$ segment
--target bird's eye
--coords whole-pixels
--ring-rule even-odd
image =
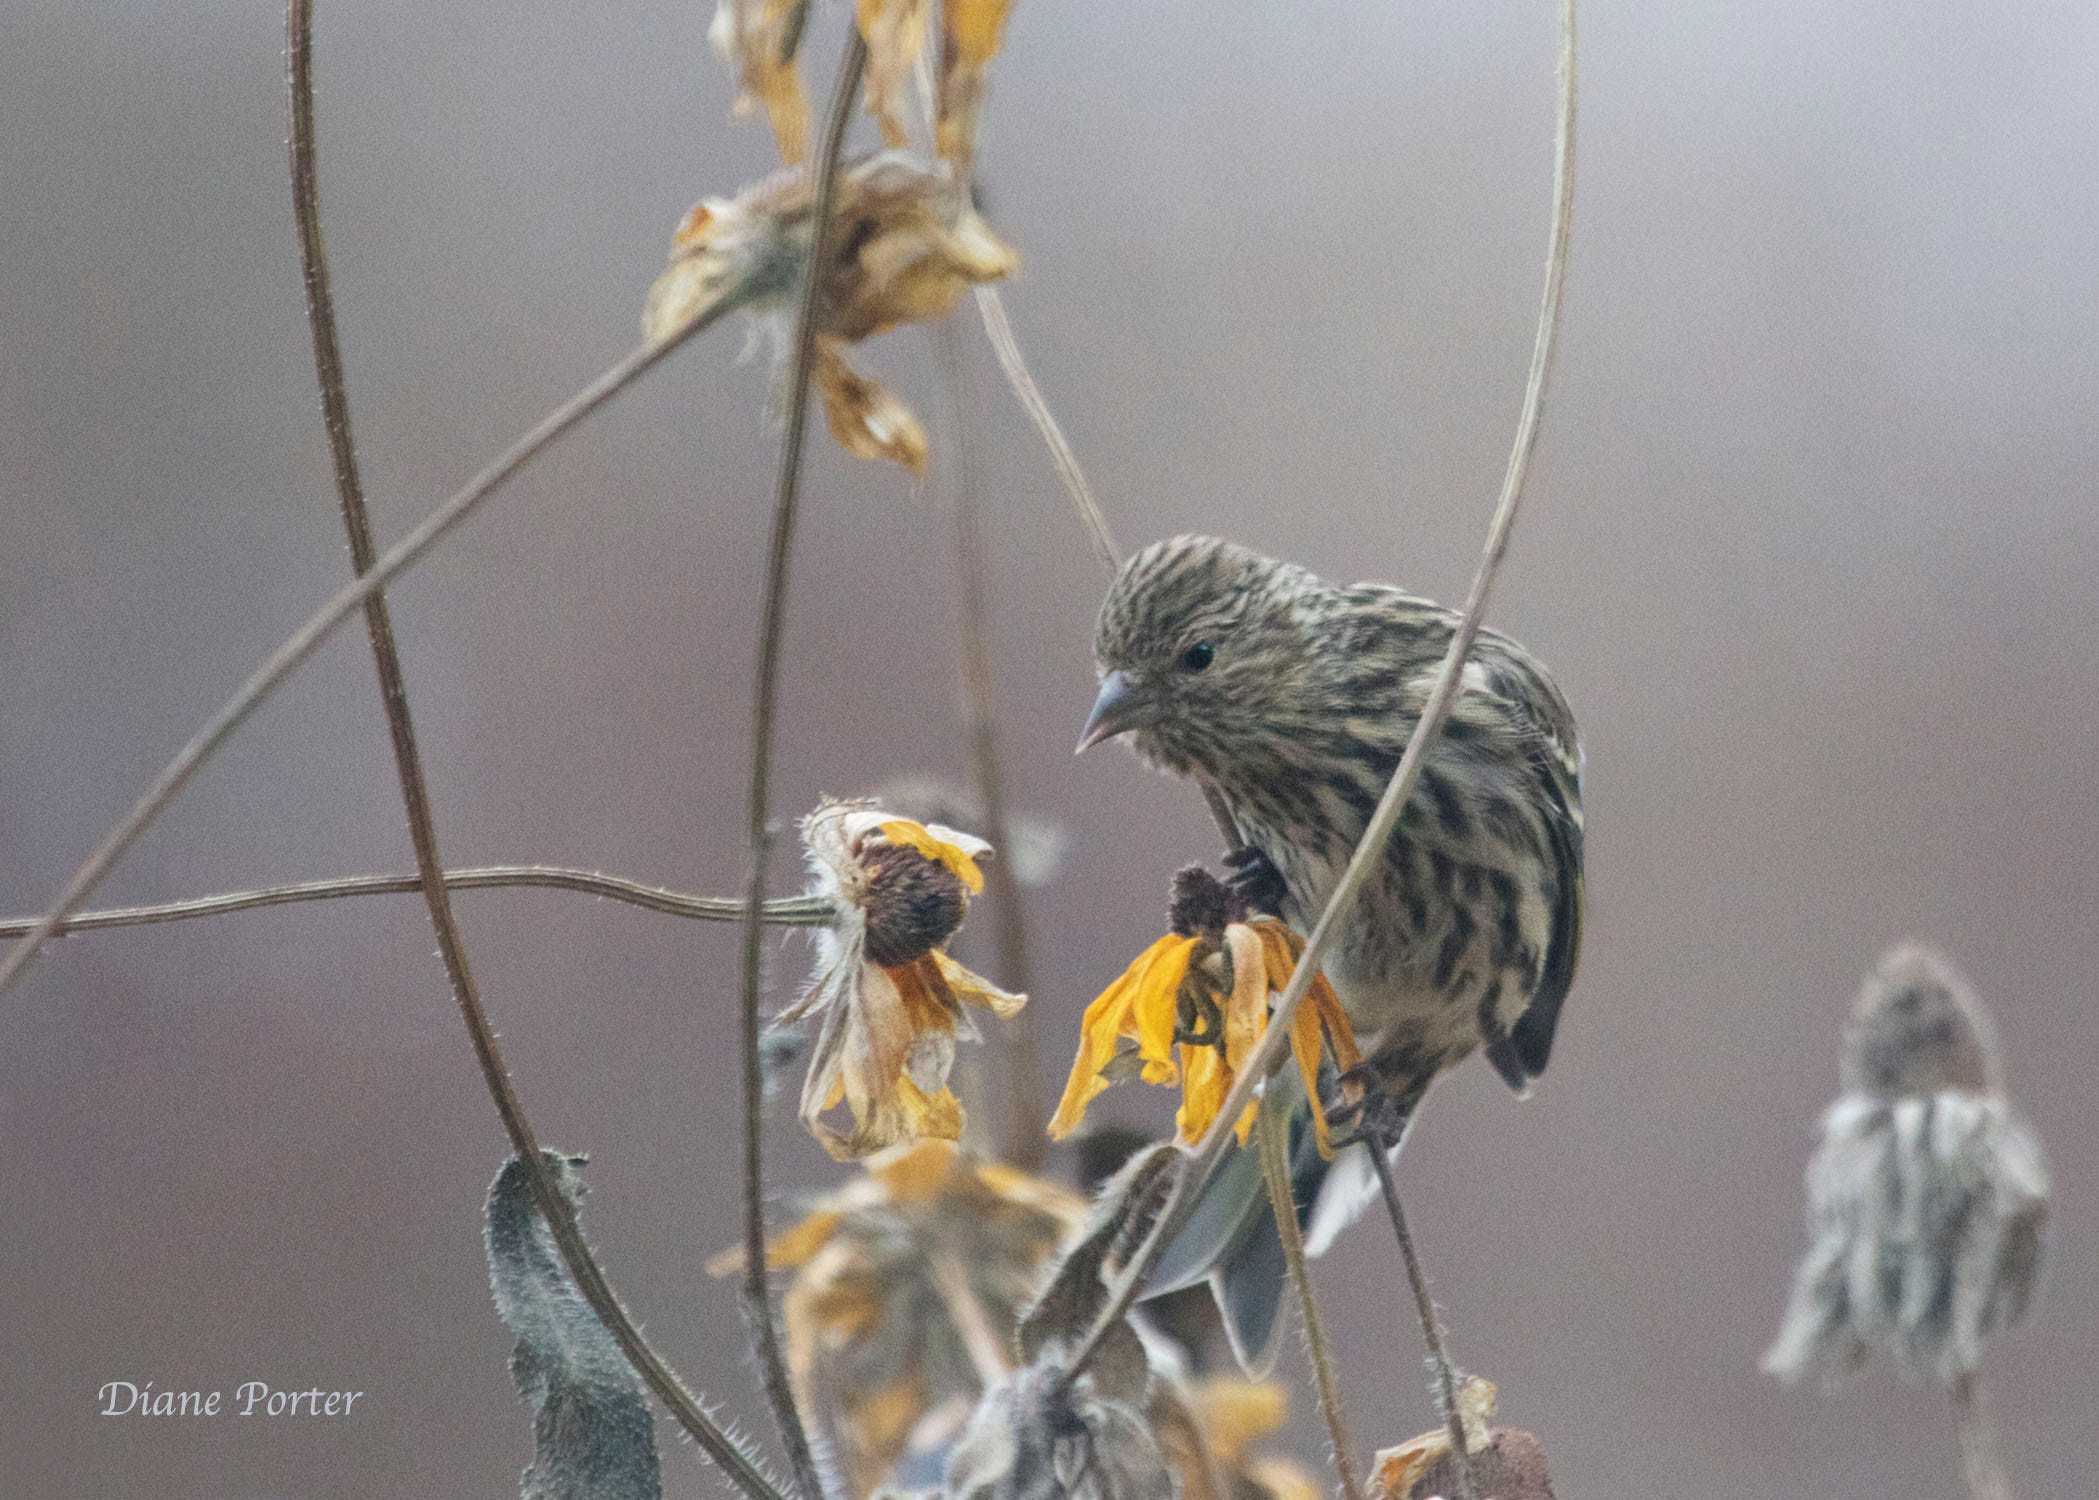
[[[1181,655],[1179,662],[1181,669],[1190,673],[1200,673],[1212,664],[1215,654],[1215,649],[1212,643],[1206,641],[1197,643],[1187,648]]]

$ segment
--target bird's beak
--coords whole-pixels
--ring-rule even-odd
[[[1152,705],[1129,675],[1119,670],[1110,672],[1102,679],[1098,694],[1081,734],[1075,753],[1082,753],[1105,738],[1145,725],[1152,718]]]

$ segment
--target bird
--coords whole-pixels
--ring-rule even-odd
[[[1457,612],[1385,583],[1333,584],[1304,568],[1215,537],[1183,534],[1145,546],[1122,565],[1100,609],[1093,640],[1099,687],[1078,750],[1118,738],[1154,769],[1197,782],[1236,832],[1231,885],[1252,905],[1307,935],[1325,907],[1414,731],[1458,624]],[[1357,1134],[1395,1157],[1429,1084],[1476,1051],[1519,1096],[1546,1070],[1562,1006],[1575,979],[1583,922],[1583,759],[1573,713],[1547,669],[1515,640],[1483,627],[1466,659],[1459,693],[1383,856],[1342,922],[1322,965],[1363,1046]],[[1240,1365],[1257,1372],[1273,1361],[1284,1281],[1282,1254],[1253,1151],[1235,1147],[1216,1171],[1147,1285],[1151,1296],[1208,1281]],[[1287,1068],[1269,1086],[1293,1090],[1290,1165],[1310,1253],[1322,1253],[1376,1190],[1368,1156],[1345,1152],[1333,1168],[1315,1150],[1310,1111],[1316,1107]]]

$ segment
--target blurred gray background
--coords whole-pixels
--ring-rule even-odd
[[[2050,1144],[2060,1202],[2038,1315],[1992,1353],[2017,1476],[2032,1496],[2099,1486],[2099,1089],[2099,691],[2099,274],[2099,12],[2075,0],[1907,8],[1788,1],[1736,8],[1595,3],[1585,10],[1580,189],[1563,350],[1530,501],[1494,617],[1553,664],[1583,719],[1591,771],[1589,945],[1551,1074],[1525,1106],[1474,1065],[1439,1088],[1402,1171],[1460,1358],[1500,1382],[1505,1417],[1540,1433],[1567,1497],[1954,1497],[1959,1472],[1939,1401],[1876,1370],[1833,1401],[1758,1376],[1801,1236],[1799,1178],[1857,974],[1892,939],[1944,943],[1999,1013],[2014,1092]],[[0,1490],[39,1497],[504,1496],[530,1452],[477,1242],[480,1199],[504,1152],[413,900],[388,897],[66,940],[0,1008],[0,1138],[14,1166],[0,1249]],[[1127,544],[1187,528],[1218,530],[1333,573],[1462,594],[1512,431],[1536,299],[1549,185],[1550,7],[1022,3],[996,69],[982,154],[992,213],[1027,258],[1008,300],[1029,353]],[[269,4],[17,3],[0,29],[0,909],[33,912],[204,715],[347,573],[315,403],[285,182],[279,12]],[[368,1],[320,16],[322,180],[355,413],[381,537],[396,536],[505,442],[633,344],[642,296],[683,209],[771,166],[763,128],[733,125],[701,4]],[[450,861],[558,860],[725,894],[736,887],[758,569],[773,460],[763,373],[727,331],[687,353],[535,471],[393,596]],[[464,895],[463,929],[542,1136],[595,1157],[588,1222],[615,1278],[673,1360],[748,1428],[764,1431],[730,1290],[700,1269],[734,1235],[733,934],[554,892]],[[1016,803],[1067,827],[1064,872],[1032,901],[1045,1072],[1061,1079],[1081,1007],[1156,930],[1167,872],[1217,843],[1197,798],[1112,752],[1074,761],[1100,577],[1038,445],[973,337],[975,435],[991,528],[1003,727]],[[908,770],[960,775],[947,526],[930,494],[816,441],[795,580],[777,791],[783,815]],[[410,864],[366,647],[347,632],[201,778],[104,892],[114,902]],[[1431,1425],[1394,1250],[1366,1227],[1321,1267],[1364,1446]],[[248,1379],[366,1391],[350,1421],[119,1421],[92,1414],[105,1380],[225,1388]],[[783,1199],[838,1175],[782,1106],[770,1151]],[[865,356],[930,418],[925,339],[906,332]],[[1163,1126],[1170,1101],[1126,1088],[1104,1113]],[[718,1492],[674,1445],[672,1492]],[[798,940],[774,964],[776,997],[806,962]]]

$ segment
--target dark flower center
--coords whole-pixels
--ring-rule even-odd
[[[886,968],[896,968],[921,957],[952,935],[960,927],[966,908],[966,895],[961,880],[946,867],[905,846],[880,844],[867,849],[861,860],[869,872],[865,905],[867,958]]]

